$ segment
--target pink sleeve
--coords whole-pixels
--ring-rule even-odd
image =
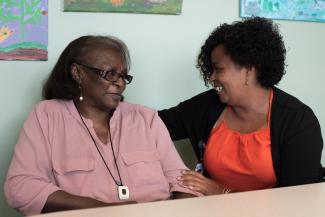
[[[175,147],[171,139],[168,131],[166,127],[162,121],[159,117],[157,113],[156,113],[153,119],[151,126],[156,137],[156,142],[160,157],[161,162],[164,172],[165,176],[167,179],[170,186],[170,192],[181,192],[193,194],[197,196],[202,196],[202,194],[183,187],[178,184],[177,177],[181,176],[181,171],[188,169],[184,164]]]
[[[17,209],[21,212],[27,215],[37,214],[40,213],[49,195],[59,189],[55,184],[54,178],[52,174],[51,155],[49,141],[49,120],[46,113],[36,107],[29,115],[22,129],[17,143],[14,152],[5,183],[5,195],[10,206]]]

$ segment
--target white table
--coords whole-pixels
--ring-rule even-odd
[[[239,193],[234,193],[226,195],[219,195],[196,198],[185,199],[165,201],[137,204],[99,208],[60,212],[52,213],[41,216],[44,217],[176,217],[180,216],[191,217],[269,217],[325,217],[325,182],[318,184],[314,184],[264,190]]]

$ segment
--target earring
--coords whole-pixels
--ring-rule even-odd
[[[248,86],[248,78],[245,83],[246,86]]]
[[[83,101],[82,89],[81,85],[79,85],[80,93],[79,100],[80,102]]]

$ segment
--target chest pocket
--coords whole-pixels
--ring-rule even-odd
[[[82,148],[77,151],[71,152],[60,152],[60,154],[56,153],[56,157],[52,159],[53,167],[53,172],[55,179],[57,185],[62,189],[70,193],[74,194],[81,195],[85,192],[91,189],[91,183],[93,183],[96,178],[94,173],[95,167],[95,161],[90,149],[86,148]]]
[[[85,172],[93,171],[95,166],[95,164],[93,156],[91,151],[90,148],[88,149],[80,149],[77,151],[73,153],[62,153],[62,151],[59,157],[58,155],[52,160],[54,172],[55,171],[58,175],[66,175],[81,174]]]
[[[141,151],[137,152],[125,153],[122,156],[123,162],[125,163],[130,179],[134,183],[135,187],[150,187],[156,185],[163,187],[167,187],[168,183],[160,163],[159,155],[157,151],[145,152],[147,151]]]
[[[86,157],[82,157],[80,158],[70,159],[66,159],[66,160],[56,164],[54,167],[54,170],[57,174],[62,175],[66,175],[70,173],[77,172],[85,172],[94,170],[94,162],[93,160]]]

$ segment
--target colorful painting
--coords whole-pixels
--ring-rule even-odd
[[[180,14],[182,9],[182,0],[64,0],[64,11],[75,11],[82,12],[80,11],[89,12],[112,12],[133,13],[141,13],[164,14]]]
[[[0,60],[47,60],[48,56],[47,54],[48,34],[48,0],[0,0]]]
[[[321,22],[325,22],[325,0],[241,0],[241,6],[240,13],[241,17],[259,16],[274,19],[295,20],[306,21]]]

